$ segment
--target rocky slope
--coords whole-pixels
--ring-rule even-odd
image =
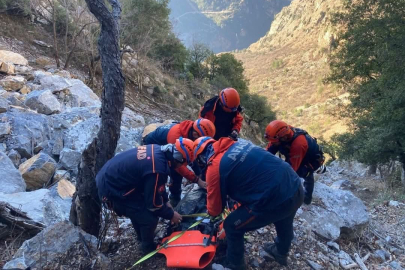
[[[275,15],[285,6],[289,4],[291,0],[234,0],[230,1],[218,0],[170,0],[170,7],[172,11],[171,18],[175,31],[186,45],[190,45],[193,40],[203,42],[216,52],[221,52],[239,49],[247,48],[251,43],[255,42],[266,33]]]
[[[331,24],[331,14],[339,10],[341,1],[323,0],[314,0],[304,1],[294,0],[276,16],[267,34],[247,49],[234,54],[236,57],[244,63],[247,77],[250,81],[250,90],[266,97],[278,112],[278,118],[288,120],[294,125],[303,127],[317,136],[324,134],[327,138],[335,132],[340,132],[344,131],[344,125],[336,119],[328,115],[328,111],[332,110],[337,101],[333,98],[344,101],[348,97],[337,85],[324,84],[323,80],[328,73],[328,57],[331,45],[334,41],[336,30]]]
[[[34,268],[101,269],[122,269],[130,267],[140,255],[129,220],[120,218],[120,237],[116,233],[116,224],[111,227],[101,250],[97,250],[97,239],[74,227],[67,222],[78,164],[83,150],[96,134],[99,127],[99,117],[100,99],[82,81],[72,78],[69,72],[54,69],[46,71],[32,68],[23,56],[6,51],[0,51],[1,69],[6,62],[8,74],[2,73],[0,80],[0,152],[1,179],[7,179],[7,185],[0,185],[0,209],[6,203],[25,213],[28,219],[40,226],[41,233],[32,238],[27,235],[17,234],[13,225],[0,220],[1,233],[0,238],[6,237],[2,249],[0,265],[7,269],[25,269],[28,265]],[[392,201],[386,204],[373,205],[374,200],[363,201],[354,195],[374,198],[374,191],[363,187],[362,181],[376,181],[377,177],[368,178],[365,172],[369,169],[359,164],[350,164],[335,162],[330,167],[328,172],[319,178],[315,188],[314,201],[311,206],[303,206],[298,212],[295,222],[295,238],[289,262],[292,269],[335,269],[353,267],[357,257],[361,257],[370,269],[401,269],[404,259],[403,219],[405,206],[402,202]],[[271,241],[275,234],[273,226],[267,226],[247,234],[246,245],[249,269],[280,269],[261,248],[264,242]],[[117,147],[117,153],[135,146],[139,143],[145,124],[144,114],[135,113],[126,107],[122,118],[121,137]],[[142,264],[139,269],[165,268],[165,261],[158,257]],[[165,235],[166,224],[161,222],[156,241]],[[219,249],[214,262],[224,255],[223,250]],[[221,269],[220,265],[214,264],[212,269]]]

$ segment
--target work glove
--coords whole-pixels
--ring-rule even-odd
[[[229,135],[232,139],[236,141],[238,137],[238,131],[237,130],[233,130],[231,134]]]

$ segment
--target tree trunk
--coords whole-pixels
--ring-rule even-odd
[[[59,56],[58,51],[57,37],[56,32],[56,12],[55,3],[56,2],[52,1],[52,5],[53,23],[53,30],[54,48],[54,55],[57,66],[58,69],[60,66]]]
[[[105,5],[104,0],[86,0],[89,9],[101,24],[101,30],[98,44],[102,67],[103,77],[103,86],[101,116],[101,126],[97,136],[83,153],[81,162],[79,166],[79,173],[77,183],[77,191],[74,197],[70,215],[70,219],[75,225],[79,225],[84,231],[93,235],[98,236],[100,228],[100,204],[95,179],[96,174],[109,159],[113,157],[116,148],[120,133],[121,118],[124,107],[125,83],[121,68],[119,42],[119,22],[121,11],[119,0],[108,0],[112,8],[111,13]]]

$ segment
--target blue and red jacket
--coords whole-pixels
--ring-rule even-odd
[[[308,173],[313,171],[311,163],[311,160],[315,158],[314,156],[319,152],[319,146],[316,141],[303,130],[297,128],[291,127],[294,132],[293,138],[288,142],[282,142],[278,144],[274,144],[268,143],[267,150],[274,155],[279,152],[285,157],[285,161],[289,163],[294,170],[301,177],[305,178],[308,174]]]
[[[190,120],[186,120],[179,123],[174,123],[158,127],[156,130],[148,134],[144,139],[144,144],[152,144],[165,145],[169,143],[174,144],[176,140],[181,137],[186,138],[193,140],[192,136],[193,126],[194,122]],[[195,173],[189,170],[186,165],[184,165],[177,168],[176,170],[180,175],[184,177],[189,181],[195,183],[198,179]]]
[[[222,138],[212,145],[212,155],[209,159],[206,176],[207,188],[207,205],[208,213],[212,216],[217,216],[222,212],[226,204],[226,197],[227,195],[236,201],[249,208],[255,213],[260,213],[268,209],[273,209],[288,199],[293,197],[300,185],[300,180],[298,176],[292,169],[290,165],[259,147],[258,147],[247,141],[241,141],[236,142],[229,138]]]
[[[227,112],[222,109],[222,106],[218,105],[219,97],[220,96],[216,96],[206,101],[204,105],[200,111],[199,117],[208,119],[215,125],[216,131],[214,138],[217,140],[222,137],[227,137],[231,134],[234,129],[239,133],[242,126],[243,118],[241,114],[242,109],[239,105],[237,112]]]
[[[169,173],[170,175],[170,168],[164,152],[161,151],[160,146],[153,144],[139,147],[120,153],[108,161],[99,172],[96,177],[96,182],[100,199],[105,197],[111,201],[118,200],[129,200],[135,204],[139,204],[161,217],[167,219],[171,219],[173,215],[173,210],[165,205],[168,199],[165,187]]]

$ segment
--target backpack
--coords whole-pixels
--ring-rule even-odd
[[[305,135],[308,145],[308,149],[303,161],[303,164],[311,171],[315,171],[321,167],[324,163],[325,159],[323,151],[321,146],[317,143],[317,139],[310,136],[307,131],[297,128],[291,128],[294,132],[294,137],[293,135],[292,141],[294,141],[297,137],[301,135]]]

